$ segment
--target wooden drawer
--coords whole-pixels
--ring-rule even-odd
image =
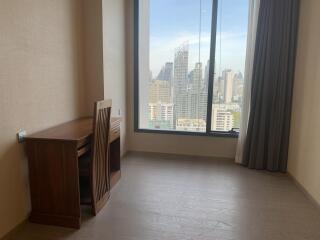
[[[91,143],[91,135],[86,138],[77,142],[77,148],[79,149],[86,145]]]
[[[80,148],[78,148],[77,153],[78,157],[82,156],[83,155],[91,150],[91,143],[89,143],[85,145]]]

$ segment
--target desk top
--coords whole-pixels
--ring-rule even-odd
[[[26,141],[31,140],[44,139],[70,141],[80,141],[86,138],[92,134],[93,123],[91,122],[93,121],[92,117],[84,117],[65,123],[59,125],[30,135],[26,137]],[[121,119],[119,118],[111,118],[111,130],[115,126],[119,126]]]

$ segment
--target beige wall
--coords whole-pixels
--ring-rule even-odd
[[[0,144],[0,237],[26,218],[30,208],[27,163],[24,152],[23,145],[17,143],[16,134],[19,129],[25,129],[29,133],[79,117],[83,114],[83,102],[82,57],[81,7],[76,0],[27,0],[23,1],[15,0],[0,0]]]
[[[121,126],[122,154],[126,153],[126,111],[127,113],[126,104],[126,83],[125,36],[125,0],[102,0],[103,18],[103,46],[104,78],[104,99],[111,98],[113,102],[112,105],[112,116],[122,116],[122,121]]]
[[[123,118],[122,127],[122,155],[126,150],[126,93],[125,58],[125,31],[124,12],[125,0],[28,0],[24,1],[12,0],[0,0],[0,113],[0,214],[0,238],[26,218],[30,209],[27,162],[22,144],[16,144],[16,132],[20,129],[26,129],[28,134],[50,126],[86,115],[92,114],[93,102],[105,98],[113,98],[113,116],[117,116],[119,112]]]
[[[93,111],[94,102],[100,100],[104,99],[104,91],[103,58],[103,45],[102,22],[103,21],[102,14],[102,0],[83,0],[83,29],[84,51],[84,69],[86,96],[85,94],[86,103],[85,101],[86,113],[87,115],[91,115]]]
[[[292,122],[290,142],[288,169],[291,175],[320,203],[320,111],[319,102],[320,104],[320,97],[319,93],[320,87],[320,30],[319,26],[320,20],[320,13],[319,15],[320,4],[320,0],[302,0],[301,5],[299,33],[296,67],[296,72],[293,103]]]
[[[181,154],[208,156],[214,156],[228,158],[235,158],[237,139],[231,138],[206,137],[190,136],[165,135],[161,134],[139,133],[134,133],[133,118],[133,21],[133,0],[128,0],[126,8],[126,17],[127,33],[126,37],[127,41],[127,82],[128,80],[127,89],[128,96],[127,101],[128,111],[127,126],[128,146],[128,150],[135,151],[144,151],[157,152]]]
[[[93,108],[93,102],[102,99],[112,99],[112,116],[117,117],[122,116],[121,131],[121,146],[122,156],[126,151],[126,89],[125,66],[125,38],[124,40],[125,31],[124,12],[125,0],[83,0],[84,6],[83,10],[84,16],[83,20],[84,26],[84,54],[85,78],[86,100],[86,115],[92,114]]]

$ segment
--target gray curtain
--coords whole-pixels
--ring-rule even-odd
[[[299,7],[299,0],[261,0],[258,21],[253,70],[252,83],[251,104],[247,136],[244,149],[242,164],[254,169],[262,169],[285,172],[287,167],[287,160],[290,125],[292,96],[294,73],[298,23]]]

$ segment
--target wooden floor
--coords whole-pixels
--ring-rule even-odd
[[[134,154],[128,155],[123,161],[123,167],[122,178],[113,191],[108,205],[94,218],[87,214],[88,209],[84,209],[84,221],[80,230],[75,230],[57,227],[39,225],[28,223],[20,227],[16,233],[7,239],[18,240],[53,240],[57,239],[80,240],[100,240],[104,239],[119,240],[221,240],[229,239],[242,240],[320,240],[320,211],[294,184],[286,175],[259,171],[249,170],[235,164],[229,160],[174,156],[154,154]]]

